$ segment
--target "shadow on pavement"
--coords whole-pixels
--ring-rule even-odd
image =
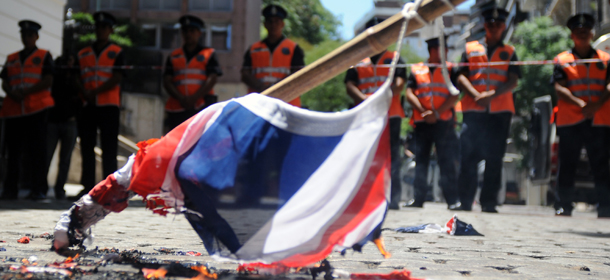
[[[610,232],[601,232],[599,231],[595,232],[575,231],[554,231],[551,233],[561,233],[574,234],[588,237],[601,238],[610,238]]]

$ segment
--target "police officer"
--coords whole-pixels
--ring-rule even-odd
[[[296,43],[285,37],[282,33],[284,26],[284,20],[287,16],[286,10],[280,6],[271,4],[266,7],[262,10],[262,14],[265,18],[264,25],[269,35],[263,40],[253,44],[245,54],[241,72],[241,79],[248,87],[248,92],[261,92],[302,68],[305,65],[304,60],[304,52]],[[288,103],[300,107],[301,105],[300,96]]]
[[[521,74],[519,66],[506,64],[496,65],[471,65],[460,68],[457,83],[461,90],[465,92],[461,102],[463,113],[463,130],[460,138],[461,150],[461,165],[458,183],[458,188],[461,205],[460,210],[470,211],[474,200],[477,188],[477,165],[481,160],[485,160],[484,181],[480,197],[480,201],[483,212],[496,213],[497,198],[501,185],[501,173],[511,119],[514,112],[513,96],[512,91],[517,85],[518,80]],[[494,7],[483,11],[485,36],[481,41],[472,41],[467,43],[461,61],[472,63],[501,62],[518,61],[514,47],[503,43],[502,38],[506,26],[505,21],[508,15],[507,11],[498,7]]]
[[[116,22],[115,17],[105,12],[96,12],[94,15],[96,40],[92,45],[81,49],[78,54],[78,65],[80,66],[81,84],[85,105],[77,121],[82,159],[82,170],[81,183],[85,188],[78,197],[86,193],[96,185],[95,170],[96,163],[94,150],[97,140],[97,131],[99,127],[102,152],[103,177],[105,177],[117,170],[118,135],[119,129],[120,83],[124,75],[120,66],[124,66],[124,57],[121,47],[110,42],[109,38],[113,30],[113,26]]]
[[[386,50],[362,61],[354,67],[348,70],[344,81],[348,95],[353,99],[355,105],[357,105],[377,90],[384,82],[389,74],[389,67],[396,52],[391,52]],[[401,144],[400,139],[400,135],[401,121],[405,116],[401,103],[400,94],[404,87],[406,79],[406,68],[402,67],[397,67],[395,72],[393,84],[392,85],[393,97],[389,112],[390,145],[392,162],[391,169],[391,197],[389,205],[389,209],[399,209],[399,205],[401,196],[400,170],[401,155],[400,148]],[[372,27],[382,21],[380,18],[374,17],[365,24],[366,28]],[[399,59],[399,64],[404,64],[403,60]]]
[[[574,48],[561,53],[555,57],[555,67],[553,75],[554,85],[558,100],[557,105],[558,109],[556,121],[559,138],[559,166],[557,182],[557,192],[558,202],[556,206],[556,215],[570,216],[573,208],[572,204],[574,197],[574,177],[582,146],[586,148],[599,200],[598,217],[610,217],[610,158],[609,154],[610,144],[608,134],[610,123],[610,107],[608,87],[610,83],[608,67],[609,54],[591,47],[591,41],[594,35],[592,30],[595,24],[593,16],[586,14],[577,14],[567,20],[567,26],[571,31],[571,38],[574,43]],[[581,59],[601,59],[599,63],[579,63],[574,61]]]
[[[440,184],[449,209],[454,210],[459,206],[457,191],[457,150],[459,145],[455,130],[454,113],[453,109],[460,95],[452,96],[442,75],[442,68],[434,66],[428,66],[422,63],[412,66],[407,82],[406,98],[413,108],[415,152],[416,167],[414,185],[414,199],[407,203],[405,207],[423,207],[428,189],[427,178],[432,144],[435,144],[440,170]],[[441,63],[439,49],[439,38],[433,38],[426,41],[428,48],[429,56],[428,63]],[[449,64],[448,71],[453,69]]]
[[[54,105],[50,90],[53,79],[53,62],[50,53],[46,50],[36,48],[36,42],[39,38],[38,32],[41,28],[41,24],[28,20],[23,20],[19,22],[21,37],[24,49],[9,55],[0,74],[2,81],[2,88],[7,94],[0,112],[0,116],[4,121],[6,126],[4,134],[8,156],[8,164],[3,192],[0,198],[7,200],[14,200],[18,198],[19,177],[25,179],[22,186],[31,190],[28,198],[34,200],[45,199],[48,189],[45,160],[39,160],[46,157],[46,128],[49,109]]]
[[[181,32],[184,43],[183,47],[174,50],[167,59],[164,75],[164,87],[170,96],[166,103],[165,109],[167,113],[167,123],[170,130],[174,128],[192,116],[205,107],[217,101],[213,88],[216,83],[218,77],[223,74],[217,59],[214,49],[202,46],[199,43],[202,33],[202,29],[205,25],[203,20],[191,15],[185,15],[180,18]]]

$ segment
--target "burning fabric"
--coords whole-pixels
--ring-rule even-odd
[[[53,249],[62,254],[69,254],[69,246],[80,245],[89,236],[91,227],[111,212],[120,212],[127,207],[129,198],[136,194],[144,198],[149,209],[164,216],[172,209],[177,213],[183,213],[202,240],[209,254],[243,262],[275,263],[290,267],[306,266],[321,260],[335,249],[340,250],[363,244],[368,240],[379,240],[381,224],[385,217],[390,178],[389,173],[390,164],[387,113],[391,98],[389,87],[385,85],[361,105],[347,112],[335,113],[321,113],[299,109],[276,99],[254,94],[212,105],[170,132],[163,138],[139,143],[140,150],[132,156],[124,167],[109,176],[63,214],[55,228]]]

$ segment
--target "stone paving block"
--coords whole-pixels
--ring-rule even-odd
[[[349,251],[343,256],[336,251],[329,256],[330,263],[336,268],[352,272],[384,273],[405,269],[410,270],[413,276],[431,279],[454,279],[458,278],[481,279],[610,279],[610,219],[596,219],[596,212],[576,212],[572,218],[554,217],[552,208],[508,205],[499,207],[500,214],[481,213],[477,207],[471,212],[453,212],[445,209],[446,205],[427,202],[423,209],[404,209],[388,212],[384,228],[393,228],[430,223],[444,224],[455,214],[485,236],[451,236],[445,233],[431,234],[420,233],[416,234],[399,233],[388,230],[383,232],[387,248],[393,257],[385,260],[372,243],[364,247],[362,253]],[[207,255],[201,241],[182,215],[163,217],[153,214],[136,201],[122,213],[113,213],[93,228],[94,242],[90,248],[115,248],[126,250],[134,248],[160,260],[207,263],[221,269],[235,269],[238,265],[231,263],[221,263]],[[0,261],[10,257],[21,259],[36,255],[40,263],[49,263],[65,259],[49,251],[51,241],[35,237],[47,232],[52,233],[54,225],[62,212],[69,208],[70,202],[54,202],[42,205],[27,201],[0,203],[0,239],[7,242],[0,244],[7,251],[0,251]],[[157,255],[160,248],[166,248],[178,251],[199,251],[203,256]],[[268,219],[268,213],[226,210],[237,216],[255,219]],[[114,265],[104,268],[117,271],[133,272],[133,267],[125,265]],[[34,236],[29,244],[21,244],[16,241],[27,234]],[[246,225],[239,225],[235,231],[245,231]],[[99,257],[87,256],[94,261],[99,261]]]

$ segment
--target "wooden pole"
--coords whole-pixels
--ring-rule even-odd
[[[366,58],[379,53],[387,49],[387,47],[396,42],[404,19],[401,13],[398,13],[379,24],[366,30],[347,43],[267,89],[262,94],[281,99],[288,102],[308,91],[325,82]],[[419,15],[425,20],[430,22],[439,16],[452,9],[441,0],[424,0],[418,11]],[[413,19],[409,22],[406,35],[424,26],[418,21]],[[456,6],[466,0],[448,0]]]

